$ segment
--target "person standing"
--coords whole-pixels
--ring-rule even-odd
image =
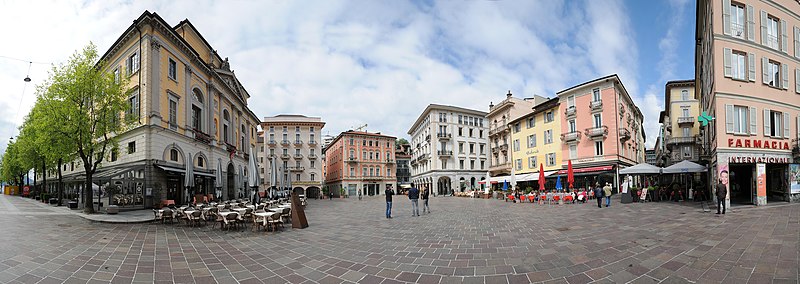
[[[601,187],[600,186],[599,182],[595,184],[594,190],[594,194],[596,201],[597,199],[597,204],[599,208],[602,208],[603,194],[604,193]]]
[[[412,183],[412,187],[409,191],[408,196],[412,203],[412,216],[419,216],[418,202],[419,196],[419,190]]]
[[[608,183],[607,182],[603,188],[603,196],[605,197],[606,205],[604,206],[608,207],[610,206],[612,193],[612,188],[610,184]]]
[[[431,213],[431,212],[428,205],[429,201],[429,189],[425,188],[422,193],[423,205],[423,212],[424,214],[427,210],[427,213]]]
[[[392,198],[394,194],[392,190],[390,185],[386,188],[385,192],[386,200],[386,218],[391,219]],[[359,199],[361,195],[359,193]]]
[[[333,200],[333,198],[334,194],[332,189],[330,190],[329,191],[329,200]]]
[[[362,192],[360,191],[357,192],[358,199],[359,201],[362,200]]]
[[[717,213],[715,214],[720,214],[720,210],[721,210],[721,214],[725,214],[726,209],[726,205],[725,201],[727,194],[727,188],[725,184],[723,182],[721,178],[716,186],[717,208]]]

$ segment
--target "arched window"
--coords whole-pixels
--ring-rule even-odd
[[[202,157],[198,157],[197,163],[198,167],[205,167],[204,164],[205,163],[203,158]]]
[[[223,110],[223,130],[222,137],[223,135],[223,140],[225,143],[229,143],[229,133],[230,117],[229,113],[227,110]]]
[[[203,129],[202,124],[203,111],[204,107],[203,98],[202,92],[199,89],[195,88],[192,93],[192,121],[191,119],[193,129],[197,130],[202,132]]]
[[[177,162],[178,160],[178,151],[175,149],[171,149],[170,152],[170,160],[173,161]]]

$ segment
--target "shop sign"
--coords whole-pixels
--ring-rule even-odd
[[[766,196],[766,165],[764,164],[757,164],[756,167],[757,185],[757,190],[758,196]]]
[[[771,149],[786,150],[790,150],[788,142],[784,141],[755,140],[736,138],[728,138],[728,147],[741,148],[748,148]]]
[[[777,164],[786,164],[791,163],[790,158],[784,157],[729,157],[729,162],[731,163],[752,164],[756,163]]]
[[[539,150],[537,149],[533,150],[529,150],[525,152],[527,153],[524,154],[529,155],[538,154],[539,152]]]

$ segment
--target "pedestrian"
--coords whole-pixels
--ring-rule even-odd
[[[408,196],[411,201],[412,205],[412,216],[419,216],[418,200],[419,198],[419,189],[416,188],[412,182],[412,186],[409,191]]]
[[[727,188],[722,179],[721,178],[716,186],[717,208],[717,213],[715,214],[720,214],[720,210],[721,210],[721,214],[725,214],[726,209],[726,205],[725,201],[727,194]]]
[[[430,193],[428,188],[425,188],[422,193],[423,205],[423,212],[424,214],[427,210],[427,213],[431,213],[431,212],[428,205],[429,201],[429,197]]]
[[[386,218],[391,219],[392,198],[394,194],[392,190],[391,189],[391,185],[387,185],[387,187],[385,191],[386,201]],[[359,196],[360,198],[360,193]]]
[[[329,200],[333,200],[333,195],[334,197],[333,191],[334,190],[329,190]]]
[[[359,200],[362,200],[362,195],[361,191],[358,191],[357,194]]]
[[[607,182],[603,188],[603,195],[605,198],[606,203],[606,207],[608,207],[610,206],[612,193],[612,188],[610,184],[608,183]]]
[[[597,204],[599,208],[602,208],[603,193],[604,193],[601,187],[600,186],[599,182],[597,183],[596,183],[593,191],[594,193],[595,199],[597,200]]]

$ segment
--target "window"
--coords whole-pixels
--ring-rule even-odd
[[[603,141],[596,141],[595,144],[595,155],[598,156],[602,156],[603,154]]]
[[[133,120],[137,119],[140,111],[139,110],[139,90],[136,90],[128,100],[129,108],[126,115],[130,117],[128,118]]]
[[[176,162],[178,161],[178,151],[175,149],[171,149],[170,152],[170,160]]]
[[[471,127],[469,130],[469,137],[473,137],[473,130]]]
[[[354,145],[354,140],[355,139],[351,138],[350,137],[349,142],[350,145]]]
[[[544,119],[545,123],[548,123],[554,121],[554,113],[553,111],[549,111],[544,114]]]
[[[554,166],[555,164],[555,153],[549,153],[547,154],[546,155],[546,160],[547,166]]]
[[[483,132],[483,130],[479,130],[479,138],[483,138],[484,137]]]
[[[568,97],[567,104],[568,108],[574,108],[575,106],[575,96],[573,95],[569,96]]]
[[[464,153],[464,147],[463,142],[459,142],[459,153]]]
[[[120,75],[120,73],[119,68],[115,68],[113,72],[114,80],[115,83],[119,83]]]
[[[111,154],[110,161],[113,162],[117,160],[118,153],[118,149],[117,148],[113,148],[111,152]]]
[[[520,143],[519,139],[515,139],[513,142],[513,151],[520,151]]]
[[[464,160],[462,159],[463,160],[459,160],[460,169],[463,170],[464,168]]]
[[[742,52],[736,51],[731,52],[731,73],[732,71],[731,77],[735,79],[742,80],[747,80],[746,54]],[[688,98],[688,91],[687,96]]]
[[[592,90],[593,96],[593,102],[597,102],[601,101],[600,90],[599,88],[596,88]]]
[[[537,162],[537,157],[533,156],[534,157],[528,157],[528,168],[533,169],[535,169],[538,163]]]
[[[576,132],[576,121],[573,119],[568,121],[569,132],[572,133]]]
[[[447,169],[447,160],[442,160],[442,164],[441,165],[442,169]]]
[[[353,177],[355,176],[355,171],[353,167],[350,167],[350,176]]]
[[[691,146],[687,146],[689,145],[683,147],[683,157],[687,157],[688,158],[692,157],[692,150]]]
[[[687,127],[683,127],[682,130],[682,131],[683,136],[681,137],[690,137],[691,135],[691,128]]]
[[[204,164],[204,159],[202,157],[198,157],[197,163],[198,167],[205,167]]]
[[[193,104],[192,107],[192,125],[193,129],[200,130],[201,128],[202,113],[200,108]]]
[[[300,132],[300,127],[298,126],[295,127],[295,132]]]
[[[601,114],[595,114],[594,117],[594,128],[599,128],[603,125],[602,124]]]
[[[766,23],[761,25],[766,27],[766,41],[764,44],[771,48],[776,49],[776,50],[780,49],[779,42],[780,33],[779,26],[780,21],[776,18],[770,15],[766,17]],[[762,19],[764,19],[763,14],[765,12],[762,12]]]
[[[281,150],[283,150],[283,153],[281,154],[286,155],[288,155],[288,149],[285,148]]]
[[[532,115],[525,121],[527,122],[526,124],[527,128],[530,128],[535,127],[535,117],[536,116]]]
[[[683,101],[689,100],[688,91],[689,90],[682,90],[681,93],[681,100],[685,100]]]
[[[274,156],[275,154],[275,149],[270,149],[270,156]]]
[[[485,146],[484,144],[480,144],[479,146],[480,150],[480,154],[482,155],[484,154],[484,150]]]
[[[464,128],[460,127],[458,129],[458,136],[463,136],[463,129]]]
[[[288,135],[287,133],[283,133],[282,136],[282,140],[284,143],[288,143]]]
[[[315,173],[311,173],[310,175],[310,179],[311,181],[315,181]]]
[[[682,117],[690,117],[689,110],[688,108],[683,108],[682,111]]]
[[[295,149],[295,155],[300,155],[301,153],[300,154],[300,149]]]
[[[310,168],[313,169],[315,168],[315,162],[316,161],[312,160],[310,162]]]
[[[270,133],[269,136],[269,141],[270,143],[274,143],[275,142],[274,133]]]
[[[745,11],[744,7],[740,4],[736,3],[731,3],[730,26],[732,36],[744,39],[745,35]]]
[[[553,134],[552,129],[549,129],[544,132],[544,143],[545,145],[553,143]]]
[[[569,151],[570,159],[574,159],[577,158],[577,145],[573,145],[575,144],[569,146]]]
[[[482,171],[485,167],[485,161],[481,161],[480,164],[480,168]]]
[[[300,134],[298,133],[297,132],[295,138],[296,138],[295,142],[299,144],[301,140],[300,138]]]
[[[536,147],[536,134],[533,134],[528,136],[528,148],[532,148]]]
[[[479,126],[479,127],[483,127],[483,120],[481,117],[479,120],[478,118]]]
[[[136,145],[135,141],[133,141],[128,143],[128,154],[132,154],[136,152]]]
[[[288,132],[288,127],[287,126],[283,126],[282,131],[284,132]]]
[[[744,106],[733,106],[733,132],[739,134],[746,134],[750,133],[749,127],[749,123],[750,119],[748,112],[748,107]]]
[[[776,138],[786,137],[787,139],[789,136],[789,116],[777,111],[772,111],[766,108],[764,111],[765,136],[770,136]]]
[[[475,145],[474,143],[471,143],[469,144],[470,154],[475,154]]]
[[[168,77],[171,79],[176,80],[177,80],[177,64],[174,60],[170,58],[169,61]]]
[[[300,161],[296,161],[295,168],[300,168],[301,166],[301,162]]]
[[[766,60],[766,68],[764,72],[765,78],[765,83],[770,86],[777,88],[781,87],[781,84],[779,82],[781,77],[780,70],[780,63],[770,60]]]
[[[355,157],[354,152],[354,150],[350,150],[349,158],[350,157],[352,159]]]
[[[169,128],[173,130],[177,130],[178,129],[177,122],[177,103],[175,100],[171,99],[169,101]]]
[[[520,123],[518,122],[513,125],[514,134],[515,133],[516,133],[520,132]]]
[[[228,111],[227,110],[223,110],[223,140],[225,143],[229,143],[229,130],[230,116]]]
[[[462,117],[462,115],[458,115],[458,124],[462,124],[463,115]]]
[[[300,174],[296,174],[296,180],[299,181],[301,180],[301,175]]]
[[[127,59],[128,73],[129,75],[134,73],[138,71],[139,69],[139,57],[138,53],[134,53]]]

